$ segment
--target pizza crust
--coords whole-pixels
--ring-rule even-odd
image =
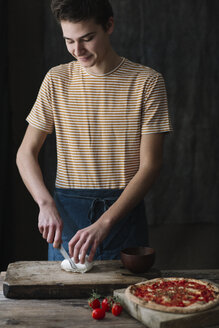
[[[206,281],[189,278],[180,278],[172,277],[170,278],[157,278],[150,280],[144,281],[130,286],[125,290],[125,294],[129,300],[143,307],[148,308],[154,310],[165,312],[184,314],[195,313],[209,309],[219,304],[219,288],[215,285]],[[180,280],[185,279],[189,281],[199,283],[206,286],[212,290],[215,294],[215,299],[205,304],[195,303],[186,307],[178,307],[174,306],[170,307],[159,304],[157,304],[154,302],[150,301],[146,301],[134,295],[133,293],[135,289],[135,286],[146,284],[151,284],[162,281]]]

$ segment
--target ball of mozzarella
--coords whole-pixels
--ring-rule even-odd
[[[75,264],[77,268],[77,270],[74,270],[71,266],[68,260],[66,259],[61,262],[61,268],[66,271],[79,272],[83,273],[89,271],[90,271],[93,266],[93,264],[92,262],[88,262],[88,256],[87,254],[85,258],[85,262],[84,264],[78,263],[77,264],[75,263],[73,257],[72,260]],[[80,256],[79,254],[79,258],[80,260]]]

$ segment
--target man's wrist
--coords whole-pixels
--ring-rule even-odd
[[[99,221],[100,219],[101,224],[103,224],[106,228],[110,230],[112,227],[117,221],[118,220],[116,216],[114,215],[115,213],[109,209],[100,217]]]
[[[36,201],[40,209],[41,208],[47,206],[53,206],[55,205],[54,201],[52,197],[48,197],[46,198],[41,198],[37,200]]]

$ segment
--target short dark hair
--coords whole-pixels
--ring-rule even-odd
[[[109,0],[51,0],[51,8],[52,12],[56,19],[59,23],[62,21],[78,22],[83,20],[87,20],[93,18],[97,24],[102,25],[103,29],[107,31],[107,25],[109,18],[113,16],[113,10]]]

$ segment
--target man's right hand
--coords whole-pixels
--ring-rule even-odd
[[[55,204],[53,201],[52,203],[48,204],[44,204],[40,206],[40,210],[38,220],[38,226],[39,230],[42,235],[43,238],[47,240],[48,243],[53,243],[53,247],[56,248],[61,244],[62,240],[62,233],[63,223],[61,219]]]

